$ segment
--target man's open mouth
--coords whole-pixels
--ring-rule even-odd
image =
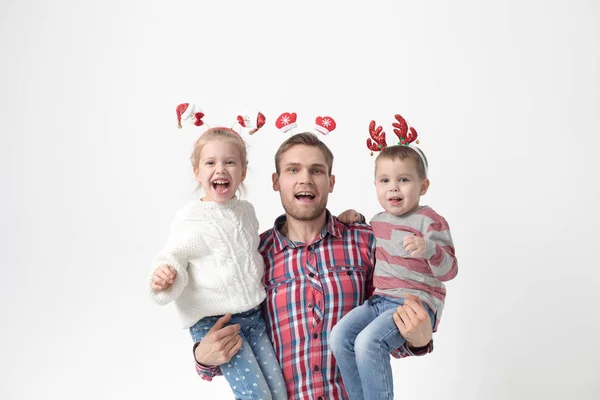
[[[315,198],[315,196],[313,193],[307,192],[300,192],[295,195],[295,197],[296,199],[301,200],[311,200]]]

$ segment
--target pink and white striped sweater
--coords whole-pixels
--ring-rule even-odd
[[[449,226],[445,219],[428,206],[420,206],[414,211],[401,216],[395,216],[386,212],[382,212],[375,215],[370,222],[376,238],[376,263],[374,271],[374,294],[398,298],[404,298],[409,293],[416,295],[433,310],[436,316],[436,322],[432,331],[436,331],[440,321],[446,294],[446,289],[443,282],[451,280],[457,275],[458,267]],[[403,244],[404,236],[414,235],[424,237],[426,248],[424,259],[410,256],[404,249]]]

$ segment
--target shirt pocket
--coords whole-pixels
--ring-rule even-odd
[[[359,264],[350,264],[340,263],[327,268],[327,286],[332,289],[333,293],[337,293],[337,298],[341,301],[340,305],[348,311],[354,307],[361,304],[365,300],[368,275],[369,270],[366,266]]]

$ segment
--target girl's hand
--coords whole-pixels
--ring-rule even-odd
[[[356,211],[352,209],[350,209],[341,213],[338,217],[338,219],[342,222],[346,224],[356,223],[357,222],[361,222],[363,218],[361,214]]]
[[[403,244],[405,251],[413,257],[424,257],[425,253],[425,242],[424,238],[418,236],[412,235],[414,236],[406,236],[404,239]]]
[[[151,288],[154,290],[164,290],[170,287],[173,282],[174,282],[177,272],[174,268],[166,265],[158,266],[152,277],[151,284]]]

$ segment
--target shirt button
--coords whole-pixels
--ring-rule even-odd
[[[348,276],[352,275],[352,271],[347,271],[347,275],[350,275]]]
[[[315,274],[311,272],[309,273],[309,277],[312,277],[310,278],[314,277]]]
[[[319,367],[315,365],[314,367],[314,371],[319,371]]]
[[[314,333],[313,336],[314,339],[317,339],[318,338],[318,334],[316,333]]]
[[[321,400],[322,400],[322,397],[320,396],[316,399]]]
[[[308,303],[308,308],[312,308],[313,306],[313,304],[312,303]]]

